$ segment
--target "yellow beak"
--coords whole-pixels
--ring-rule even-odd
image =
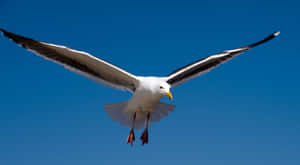
[[[169,98],[171,101],[173,97],[170,91],[165,94],[165,95],[169,97]]]

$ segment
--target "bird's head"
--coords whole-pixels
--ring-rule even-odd
[[[171,101],[173,97],[170,91],[170,85],[168,83],[164,82],[163,82],[161,83],[160,83],[158,87],[159,89],[159,93],[163,96],[168,96]]]

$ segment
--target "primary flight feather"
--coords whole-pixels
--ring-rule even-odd
[[[170,89],[203,74],[208,72],[219,65],[235,57],[256,46],[266,42],[272,39],[280,34],[279,30],[260,41],[249,45],[215,54],[189,64],[174,71],[165,77],[148,77],[136,76],[116,66],[82,51],[75,50],[64,46],[52,44],[31,39],[12,33],[0,28],[3,34],[10,39],[26,49],[46,59],[62,65],[68,69],[93,80],[107,86],[122,90],[127,90],[133,93],[133,95],[129,101],[118,103],[105,105],[105,110],[110,117],[122,125],[131,127],[131,129],[126,142],[132,145],[135,138],[134,129],[139,129],[145,126],[146,127],[141,136],[142,144],[148,143],[148,126],[150,122],[156,122],[165,117],[174,110],[174,105],[167,104],[160,102],[162,97],[167,96],[172,99],[172,94],[170,93]]]

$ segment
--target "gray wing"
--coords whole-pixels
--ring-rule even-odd
[[[235,57],[252,48],[268,41],[279,35],[281,33],[278,31],[258,42],[242,47],[230,50],[224,51],[220,53],[209,56],[200,60],[194,62],[178,69],[174,71],[166,77],[166,81],[172,86],[170,87],[175,87],[185,82],[203,74],[208,72],[219,65],[228,61]]]
[[[138,83],[137,78],[133,75],[109,63],[97,58],[87,53],[62,46],[38,41],[15,34],[7,31],[3,29],[0,29],[4,35],[12,40],[21,46],[38,55],[46,59],[62,65],[66,68],[79,74],[91,79],[104,85],[123,90],[128,90],[134,92]]]

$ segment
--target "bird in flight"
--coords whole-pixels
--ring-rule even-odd
[[[128,101],[105,105],[105,111],[113,120],[118,122],[122,125],[127,126],[131,128],[126,142],[132,145],[135,140],[134,130],[137,129],[145,128],[140,138],[143,145],[148,143],[148,127],[151,122],[157,122],[168,115],[176,107],[173,105],[160,102],[162,97],[167,96],[171,101],[173,97],[170,91],[171,88],[174,88],[183,83],[203,74],[208,72],[219,65],[226,62],[252,48],[268,41],[279,35],[279,31],[273,33],[262,40],[249,45],[221,52],[204,58],[182,67],[176,70],[164,77],[146,77],[134,75],[112,64],[93,56],[88,53],[63,46],[39,41],[28,38],[12,33],[0,28],[3,34],[14,42],[37,55],[61,65],[70,70],[106,86],[122,90],[126,90],[132,93],[132,97]]]

